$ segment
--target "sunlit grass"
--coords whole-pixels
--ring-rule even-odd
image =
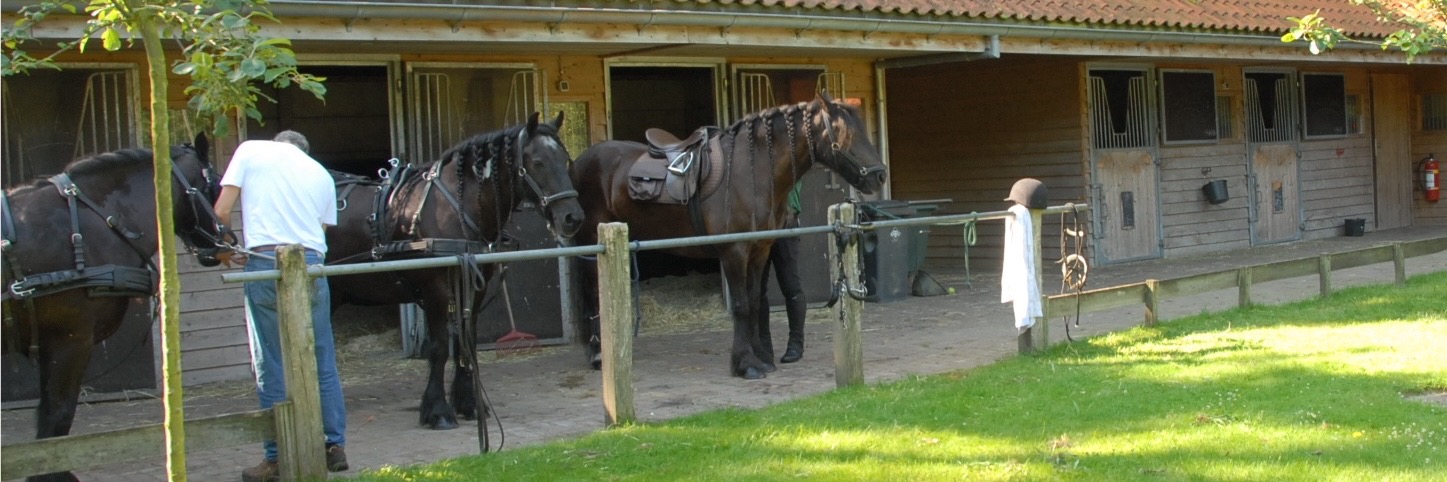
[[[1055,347],[1040,356],[1014,358],[976,369],[835,391],[758,410],[720,410],[667,422],[623,427],[573,440],[414,467],[388,468],[358,477],[358,481],[482,480],[1012,480],[1407,481],[1442,480],[1447,471],[1447,408],[1405,400],[1402,394],[1447,389],[1447,285],[1447,272],[1414,278],[1407,287],[1350,288],[1323,300],[1194,316]]]

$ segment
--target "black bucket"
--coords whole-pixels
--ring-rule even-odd
[[[1214,180],[1203,185],[1202,190],[1208,202],[1213,205],[1218,205],[1227,202],[1229,199],[1226,180]]]
[[[1345,236],[1358,237],[1363,236],[1365,231],[1365,219],[1357,218],[1345,220]]]

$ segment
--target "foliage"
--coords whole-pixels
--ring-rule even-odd
[[[1193,480],[1352,481],[1359,480],[1438,481],[1447,470],[1447,408],[1407,399],[1416,394],[1447,391],[1447,300],[1440,296],[1447,272],[1414,277],[1404,286],[1349,287],[1317,300],[1208,313],[1055,346],[1038,356],[1017,357],[976,369],[850,388],[754,410],[727,409],[660,423],[646,423],[599,432],[586,437],[415,466],[383,468],[356,476],[361,481],[539,480],[1023,480],[1140,481]]]
[[[56,68],[54,61],[59,55],[72,50],[84,52],[91,39],[97,37],[105,50],[114,51],[135,44],[138,19],[152,19],[160,35],[181,44],[183,58],[172,63],[171,72],[192,78],[186,91],[190,108],[213,122],[213,130],[218,136],[227,133],[227,114],[239,111],[258,121],[262,116],[255,106],[259,98],[265,96],[254,81],[258,81],[284,88],[294,84],[321,99],[325,93],[324,78],[298,72],[296,58],[288,39],[261,35],[259,21],[277,21],[266,8],[266,0],[50,0],[23,7],[15,24],[5,28],[3,41],[7,52],[0,59],[0,73],[6,76],[23,73],[36,68]],[[57,49],[44,56],[36,57],[25,47],[33,40],[33,28],[48,17],[58,14],[76,14],[82,8],[91,17],[78,40],[60,43]]]
[[[1383,50],[1394,48],[1404,52],[1409,63],[1417,56],[1439,49],[1447,49],[1447,0],[1351,0],[1353,4],[1365,6],[1377,15],[1378,20],[1393,25],[1401,25],[1401,29],[1389,35],[1379,42]],[[1296,25],[1281,38],[1283,42],[1305,41],[1314,55],[1335,47],[1342,42],[1376,43],[1352,39],[1346,35],[1342,29],[1335,27],[1318,11],[1300,18],[1292,17],[1288,18]]]

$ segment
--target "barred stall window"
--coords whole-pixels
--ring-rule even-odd
[[[1305,73],[1302,76],[1302,85],[1304,108],[1305,133],[1307,138],[1330,137],[1347,135],[1347,113],[1345,87],[1345,76],[1340,74]]]
[[[1447,93],[1435,93],[1422,96],[1422,129],[1427,131],[1438,130],[1447,130]]]
[[[1092,134],[1096,149],[1152,147],[1154,141],[1148,85],[1149,79],[1144,70],[1091,70],[1089,76],[1089,87]]]
[[[1217,108],[1215,92],[1215,74],[1210,71],[1161,71],[1161,78],[1163,133],[1165,144],[1176,144],[1214,142],[1219,139]]]

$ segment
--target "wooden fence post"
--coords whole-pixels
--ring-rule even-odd
[[[1402,242],[1398,241],[1392,243],[1392,247],[1395,275],[1395,281],[1397,285],[1402,285],[1406,284],[1405,256]]]
[[[599,314],[600,318],[603,394],[605,421],[609,426],[632,423],[636,420],[632,380],[633,350],[633,337],[632,322],[634,315],[628,244],[628,226],[623,223],[607,223],[598,225],[598,238],[606,250],[598,255]]]
[[[1145,282],[1146,289],[1144,302],[1145,310],[1144,322],[1146,326],[1156,326],[1159,318],[1159,280],[1153,279],[1147,279]]]
[[[843,259],[841,263],[831,263],[831,270],[838,270],[842,263],[844,271],[845,293],[838,293],[840,299],[835,308],[836,323],[834,337],[834,354],[836,386],[841,388],[863,383],[861,324],[863,301],[853,297],[847,291],[855,287],[861,287],[859,268],[860,249],[858,236],[846,235],[843,252],[838,252],[839,242],[830,243],[831,259]],[[853,226],[857,224],[856,205],[849,203],[831,205],[828,212],[828,222],[832,225]],[[838,279],[842,274],[835,272],[831,278]]]
[[[326,477],[323,429],[311,305],[311,292],[315,282],[306,273],[305,248],[298,243],[276,249],[277,260],[281,275],[277,288],[280,338],[285,381],[290,409],[278,414],[277,440],[282,481],[320,480]]]
[[[1251,266],[1247,266],[1238,269],[1237,284],[1238,282],[1238,306],[1245,307],[1252,305],[1252,297],[1251,293],[1253,280],[1253,274]]]
[[[1043,248],[1042,243],[1043,233],[1043,209],[1029,209],[1033,228],[1032,232],[1034,251],[1032,255],[1034,259],[1036,288],[1042,299],[1046,297],[1043,287]],[[1033,318],[1034,324],[1030,330],[1033,335],[1035,345],[1044,350],[1050,346],[1049,325],[1042,316]],[[1043,315],[1046,303],[1042,301],[1041,306]]]
[[[1331,278],[1332,264],[1330,254],[1323,254],[1318,257],[1318,266],[1320,290],[1320,295],[1324,297],[1328,295],[1332,292],[1332,282]]]

